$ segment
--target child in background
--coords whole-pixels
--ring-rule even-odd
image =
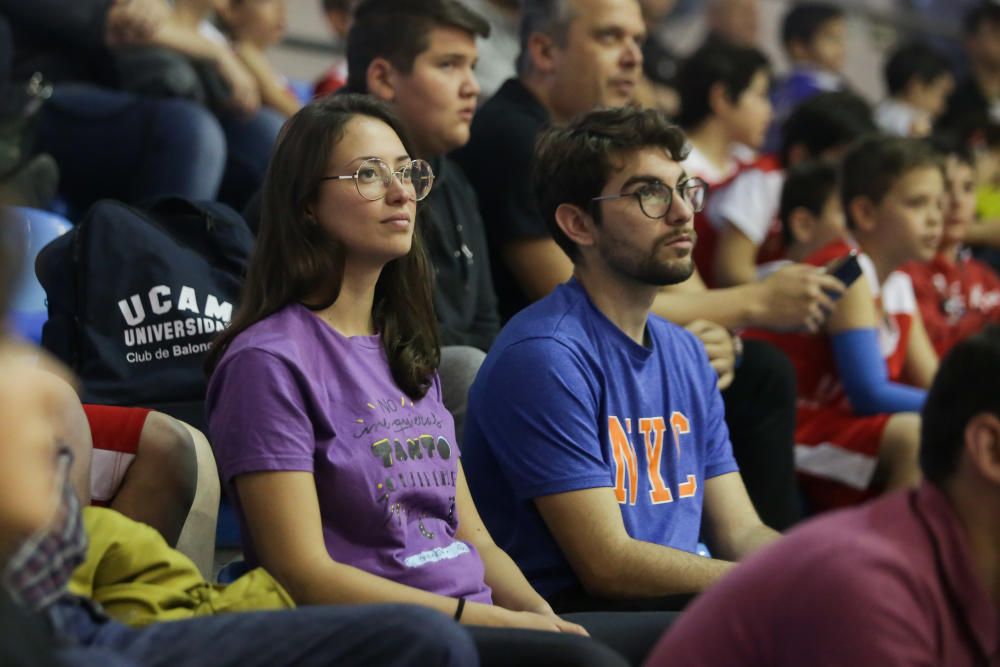
[[[959,341],[980,331],[992,322],[1000,322],[1000,277],[986,264],[973,258],[968,249],[963,245],[968,228],[975,221],[976,185],[972,154],[956,146],[945,147],[945,177],[948,196],[941,244],[935,257],[929,263],[911,262],[903,268],[911,277],[926,329],[938,355],[942,356]]]
[[[889,97],[878,105],[875,112],[875,120],[881,131],[891,135],[921,137],[929,135],[936,120],[945,110],[948,97],[956,84],[947,58],[932,46],[922,43],[911,43],[898,48],[887,61],[884,72]]]
[[[785,175],[778,212],[782,244],[785,250],[782,258],[763,263],[757,266],[757,279],[764,279],[783,267],[796,263],[807,264],[814,254],[831,244],[849,238],[839,191],[839,178],[836,164],[826,160],[811,160],[790,168]]]
[[[805,262],[817,252],[831,244],[845,239],[848,235],[843,207],[840,198],[837,166],[829,161],[810,161],[789,169],[782,192],[779,209],[786,261]]]
[[[718,185],[732,177],[744,162],[752,159],[756,150],[762,146],[771,117],[771,106],[768,98],[771,70],[766,56],[755,48],[739,46],[718,40],[710,40],[683,61],[676,78],[676,87],[681,98],[681,109],[676,121],[686,132],[692,148],[684,164],[687,174],[703,179],[711,187]]]
[[[771,96],[774,112],[774,119],[766,145],[768,150],[776,150],[781,142],[781,125],[803,101],[821,92],[845,90],[847,86],[842,74],[846,55],[845,38],[846,24],[843,10],[833,4],[821,2],[807,2],[794,5],[785,16],[782,27],[782,43],[791,65],[791,71],[775,83]]]
[[[961,128],[941,130],[939,123],[935,130],[936,141],[943,142],[946,154],[956,147],[971,155],[975,189],[975,209],[971,222],[962,229],[962,244],[971,250],[973,256],[1000,274],[1000,124],[986,121],[980,124],[972,123]]]
[[[817,95],[803,103],[785,123],[780,153],[763,155],[711,195],[706,206],[706,216],[711,234],[700,233],[695,259],[703,273],[709,270],[716,286],[731,286],[754,282],[756,275],[756,265],[779,258],[783,253],[778,215],[780,198],[786,169],[809,159],[838,159],[850,144],[862,136],[875,131],[870,109],[864,100],[850,92],[830,92]]]
[[[233,48],[241,60],[254,77],[260,90],[262,104],[275,110],[286,116],[294,114],[302,105],[284,76],[275,69],[266,56],[267,49],[281,42],[286,32],[286,0],[216,0],[215,10],[233,44]]]
[[[686,132],[692,148],[683,165],[688,175],[700,178],[708,184],[710,196],[712,189],[729,181],[754,159],[756,150],[762,146],[771,118],[771,105],[767,96],[771,74],[770,65],[765,55],[755,48],[735,45],[719,39],[709,40],[683,61],[675,78],[674,85],[680,97],[681,109],[676,121]],[[714,254],[716,236],[704,212],[698,212],[694,220],[699,242],[695,250],[695,260],[702,277],[714,286],[714,273],[708,261]]]
[[[331,34],[342,48],[346,48],[346,39],[350,28],[353,8],[356,0],[322,0],[322,9],[329,25]],[[337,55],[332,64],[314,84],[314,97],[319,97],[335,92],[344,86],[347,81],[348,71],[346,55]]]
[[[927,261],[934,255],[941,233],[941,202],[945,190],[939,155],[927,145],[914,139],[876,137],[861,142],[844,158],[841,195],[850,228],[865,254],[858,255],[863,273],[842,296],[820,334],[757,334],[784,349],[795,365],[798,378],[798,408],[796,434],[796,465],[811,508],[815,511],[854,504],[883,491],[910,486],[919,480],[917,457],[920,425],[919,413],[937,366],[937,358],[923,325],[909,277],[896,269],[909,260]],[[831,201],[836,179],[818,169],[793,172],[795,179],[786,184],[783,214],[788,227],[789,254],[815,266],[828,266],[847,256],[854,247],[846,235],[838,237],[839,217]]]

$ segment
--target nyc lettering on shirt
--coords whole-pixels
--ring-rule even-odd
[[[635,505],[639,486],[639,468],[635,449],[630,438],[632,431],[632,419],[626,417],[623,424],[619,417],[611,414],[608,418],[608,428],[615,468],[615,495],[619,504]],[[647,481],[650,487],[649,492],[650,502],[655,505],[674,502],[674,494],[663,478],[663,451],[668,427],[662,416],[651,418],[639,418],[638,429],[644,443]],[[668,424],[673,437],[675,457],[679,465],[682,455],[681,450],[682,436],[690,434],[691,428],[688,418],[681,412],[673,411]],[[698,489],[697,475],[687,474],[685,481],[677,485],[677,498],[682,499],[695,497]]]

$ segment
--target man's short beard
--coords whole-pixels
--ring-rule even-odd
[[[677,284],[687,281],[694,273],[694,263],[690,256],[688,257],[670,261],[666,263],[658,263],[650,261],[644,262],[638,266],[631,276],[635,281],[645,284],[660,287]]]
[[[604,245],[600,251],[606,264],[620,274],[638,283],[659,287],[678,284],[687,280],[693,275],[695,266],[691,255],[670,260],[661,260],[657,259],[661,244],[657,245],[649,255],[637,262],[627,250],[627,246],[615,239],[610,247]]]

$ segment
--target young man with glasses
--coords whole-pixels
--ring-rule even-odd
[[[693,215],[703,204],[706,185],[685,173],[686,139],[660,112],[625,108],[592,112],[564,129],[549,130],[540,138],[535,167],[538,201],[553,238],[573,262],[573,278],[511,319],[496,341],[472,388],[463,462],[480,511],[491,532],[555,609],[657,609],[679,603],[667,596],[696,593],[711,585],[741,558],[778,536],[760,520],[748,497],[734,460],[715,374],[696,336],[650,313],[659,288],[685,280],[692,274]],[[695,554],[701,534],[716,558]]]
[[[348,91],[369,94],[389,103],[405,126],[418,156],[430,162],[437,180],[422,213],[426,246],[435,270],[434,302],[440,328],[442,354],[440,370],[445,404],[456,419],[456,431],[461,439],[468,388],[500,327],[487,247],[486,236],[475,193],[461,169],[444,155],[467,143],[480,89],[474,71],[477,60],[476,37],[488,37],[491,28],[485,19],[456,0],[365,0],[357,6],[347,40]]]
[[[635,0],[536,0],[523,6],[518,77],[510,80],[479,110],[472,124],[471,140],[454,155],[475,189],[489,237],[500,314],[507,319],[532,302],[543,297],[570,276],[574,268],[551,235],[531,192],[530,175],[536,136],[547,124],[560,125],[597,107],[618,107],[631,103],[642,60],[639,47],[646,36],[640,6]],[[754,285],[726,290],[708,290],[696,270],[690,279],[661,289],[652,311],[696,333],[716,369],[736,452],[755,506],[769,524],[783,530],[795,522],[800,514],[793,467],[794,369],[777,349],[755,340],[745,346],[729,333],[749,326],[790,329],[814,325],[832,304],[823,289],[836,293],[843,291],[839,281],[810,269],[782,273]]]

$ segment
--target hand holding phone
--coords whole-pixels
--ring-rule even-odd
[[[862,274],[862,270],[857,250],[851,250],[849,254],[837,260],[832,264],[827,267],[827,273],[835,277],[843,283],[846,289],[850,287]],[[840,294],[830,294],[833,299],[839,298]]]

